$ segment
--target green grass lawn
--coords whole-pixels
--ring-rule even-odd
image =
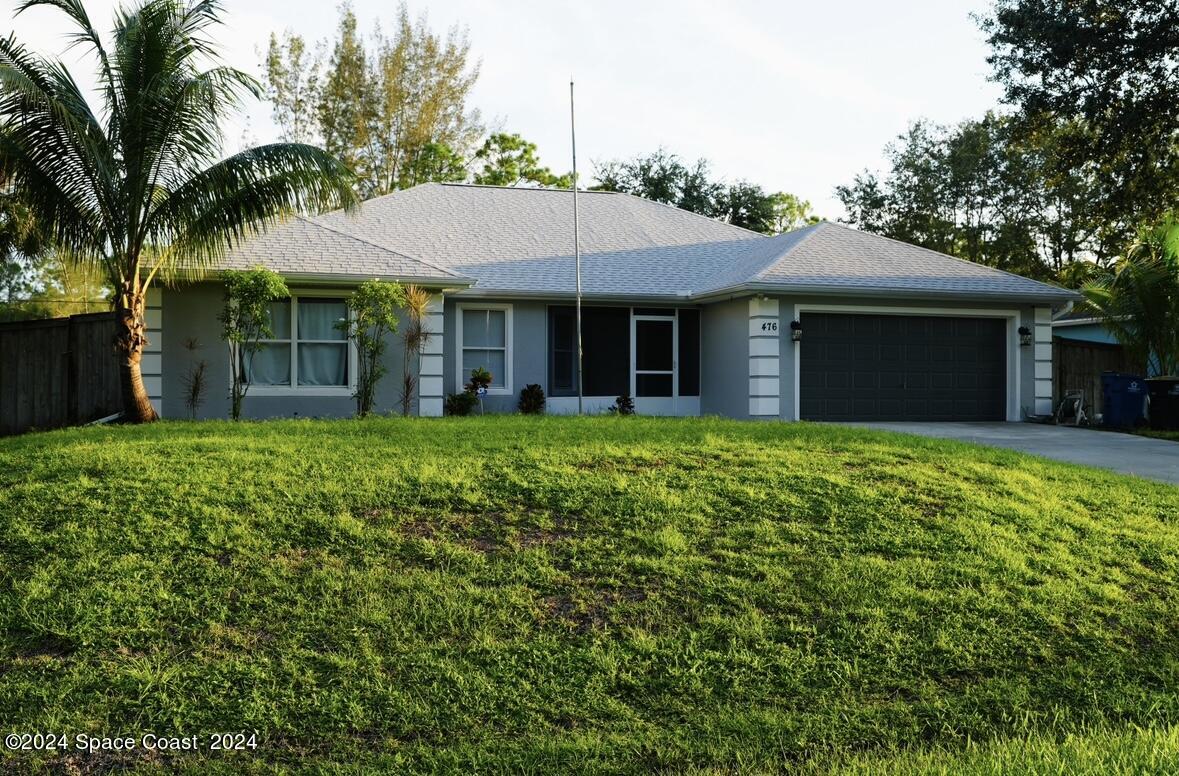
[[[964,444],[819,425],[629,418],[503,418],[176,424],[67,430],[0,440],[0,732],[187,735],[256,729],[258,749],[243,754],[0,753],[0,770],[136,767],[144,772],[650,772],[1051,773],[1179,770],[1179,488]]]
[[[1171,441],[1179,442],[1179,431],[1169,431],[1149,429],[1140,429],[1133,432],[1144,436]]]

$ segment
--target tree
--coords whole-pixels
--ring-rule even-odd
[[[275,337],[271,322],[271,304],[290,295],[281,275],[262,267],[246,271],[231,270],[220,273],[224,291],[223,306],[218,318],[222,325],[222,339],[228,343],[231,378],[231,418],[236,421],[240,419],[242,406],[252,380],[254,356],[264,347],[259,340]]]
[[[31,296],[38,290],[38,277],[44,270],[46,262],[44,239],[29,208],[10,193],[0,193],[0,290],[5,306],[3,318],[8,319],[22,317],[24,313],[31,312],[24,309]]]
[[[316,102],[319,89],[319,71],[321,64],[318,58],[308,51],[304,38],[288,31],[280,38],[272,33],[270,37],[264,70],[264,81],[267,97],[272,103],[272,115],[280,130],[281,140],[298,143],[311,142],[316,134]]]
[[[321,44],[327,60],[308,55],[304,39],[287,33],[281,39],[272,35],[265,64],[266,81],[275,119],[286,140],[319,135],[326,149],[357,173],[361,195],[369,197],[427,182],[466,180],[466,163],[483,133],[480,115],[465,104],[480,72],[477,64],[470,63],[470,46],[464,31],[453,27],[443,36],[431,31],[424,16],[412,21],[404,2],[400,7],[390,35],[377,28],[371,36],[362,36],[354,10],[345,2],[334,38]]]
[[[467,179],[468,173],[466,163],[463,157],[447,146],[441,143],[428,143],[412,161],[402,181],[406,187],[427,182],[461,182]]]
[[[772,233],[779,234],[821,222],[823,219],[814,213],[810,202],[787,192],[778,192],[769,196],[772,209]]]
[[[1089,307],[1124,347],[1132,360],[1146,367],[1149,374],[1170,375],[1179,374],[1179,221],[1169,218],[1154,226],[1143,229],[1124,257],[1081,289]]]
[[[696,175],[691,177],[688,170],[676,155],[661,148],[654,152],[623,161],[615,160],[595,165],[595,176],[598,190],[624,192],[660,203],[679,206],[683,203],[692,205],[684,208],[712,217],[713,202],[718,192],[707,184],[707,162],[703,160],[697,162]]]
[[[220,5],[213,0],[183,4],[170,0],[148,0],[115,16],[112,51],[108,52],[79,0],[23,0],[17,11],[44,4],[58,8],[74,23],[73,40],[95,55],[102,109],[95,112],[63,64],[42,59],[10,37],[0,41],[0,171],[46,233],[72,259],[101,267],[113,289],[118,330],[116,344],[126,421],[143,422],[157,418],[141,381],[140,362],[146,341],[145,294],[156,279],[195,275],[214,263],[237,242],[289,213],[353,204],[352,176],[337,160],[315,147],[289,143],[266,144],[221,159],[221,123],[245,94],[259,95],[259,83],[243,72],[217,63],[217,48],[205,35],[219,20]]]
[[[406,301],[405,289],[401,285],[373,279],[362,284],[348,297],[349,317],[338,324],[338,328],[346,333],[347,337],[354,342],[358,352],[358,369],[356,394],[357,412],[360,417],[368,416],[373,408],[376,388],[380,380],[388,371],[382,360],[388,335],[396,333],[399,322],[397,310]]]
[[[759,186],[745,181],[739,181],[729,186],[716,203],[720,218],[730,224],[754,231],[769,234],[775,232],[775,212],[773,198]]]
[[[537,146],[517,134],[495,133],[488,137],[474,157],[478,167],[472,178],[472,182],[477,184],[499,186],[516,186],[530,184],[543,187],[570,188],[572,184],[571,175],[556,176],[548,167],[541,166],[537,153]]]
[[[996,79],[1005,89],[1005,100],[1018,109],[1018,128],[1027,136],[1040,130],[1044,123],[1069,127],[1058,139],[1059,169],[1082,170],[1103,183],[1092,192],[1086,208],[1103,225],[1101,253],[1116,256],[1133,236],[1136,223],[1151,222],[1179,206],[1179,128],[1173,119],[1179,96],[1179,8],[1173,0],[1085,0],[997,0],[991,13],[979,20],[993,52],[988,59]]]
[[[709,163],[702,158],[689,167],[682,163],[678,156],[661,148],[650,154],[637,156],[629,160],[615,160],[595,165],[596,190],[625,192],[654,201],[671,205],[755,231],[771,234],[778,232],[777,198],[790,195],[768,194],[758,185],[743,180],[727,185],[711,177]]]
[[[377,30],[370,80],[375,90],[373,124],[371,130],[374,192],[382,193],[434,180],[420,177],[420,171],[432,169],[419,161],[436,146],[444,146],[460,158],[469,157],[484,130],[479,111],[467,108],[467,100],[479,74],[479,64],[470,62],[470,44],[465,30],[452,26],[444,36],[432,33],[424,16],[411,21],[406,4],[401,2],[392,35],[386,36]]]
[[[1081,171],[1060,169],[1055,153],[1060,131],[1046,126],[1032,138],[1015,133],[1010,119],[991,114],[947,128],[919,120],[885,150],[891,167],[883,176],[866,170],[849,185],[835,189],[848,214],[846,220],[859,228],[988,265],[1046,279],[1053,278],[1073,261],[1100,257],[1099,226],[1086,211],[1087,196],[1098,183]]]
[[[338,31],[316,100],[315,111],[318,128],[326,151],[340,160],[357,174],[365,195],[372,193],[374,170],[372,160],[367,152],[371,141],[370,135],[375,87],[369,80],[368,61],[357,27],[357,20],[350,6],[346,4],[341,6],[341,15]],[[294,131],[293,122],[287,129]],[[275,73],[269,76],[274,81]]]

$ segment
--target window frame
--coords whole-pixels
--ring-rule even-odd
[[[300,289],[291,292],[286,301],[290,306],[291,326],[289,339],[260,339],[258,344],[285,344],[290,346],[291,378],[289,385],[267,385],[248,383],[247,396],[292,397],[353,397],[356,390],[356,378],[358,366],[358,355],[354,340],[350,336],[344,340],[305,340],[307,344],[345,342],[348,353],[348,384],[341,386],[315,386],[298,384],[298,298],[319,299],[339,299],[345,302],[352,291],[339,289],[323,290]],[[354,314],[348,308],[347,314],[351,320]]]
[[[463,320],[465,311],[503,311],[505,323],[505,342],[503,347],[505,366],[504,387],[488,387],[486,395],[514,395],[513,372],[513,305],[509,303],[456,303],[455,342],[455,393],[462,392],[468,379],[463,366],[463,357],[465,349],[480,350],[497,350],[501,348],[481,346],[471,346],[467,348],[464,343]]]

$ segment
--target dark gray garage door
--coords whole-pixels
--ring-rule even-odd
[[[1005,319],[804,313],[800,360],[800,415],[807,420],[902,420],[939,421],[1004,420],[1006,416],[1006,323]]]

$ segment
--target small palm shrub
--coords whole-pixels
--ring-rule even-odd
[[[481,367],[477,367],[471,371],[470,379],[466,387],[466,391],[473,394],[477,394],[479,388],[488,389],[493,379],[493,375],[486,369]]]
[[[622,415],[635,415],[635,409],[633,400],[628,394],[624,393],[616,398],[615,402],[608,410],[611,414]]]
[[[542,387],[538,384],[528,384],[521,391],[518,406],[519,411],[523,414],[544,414],[546,403],[546,398]]]

